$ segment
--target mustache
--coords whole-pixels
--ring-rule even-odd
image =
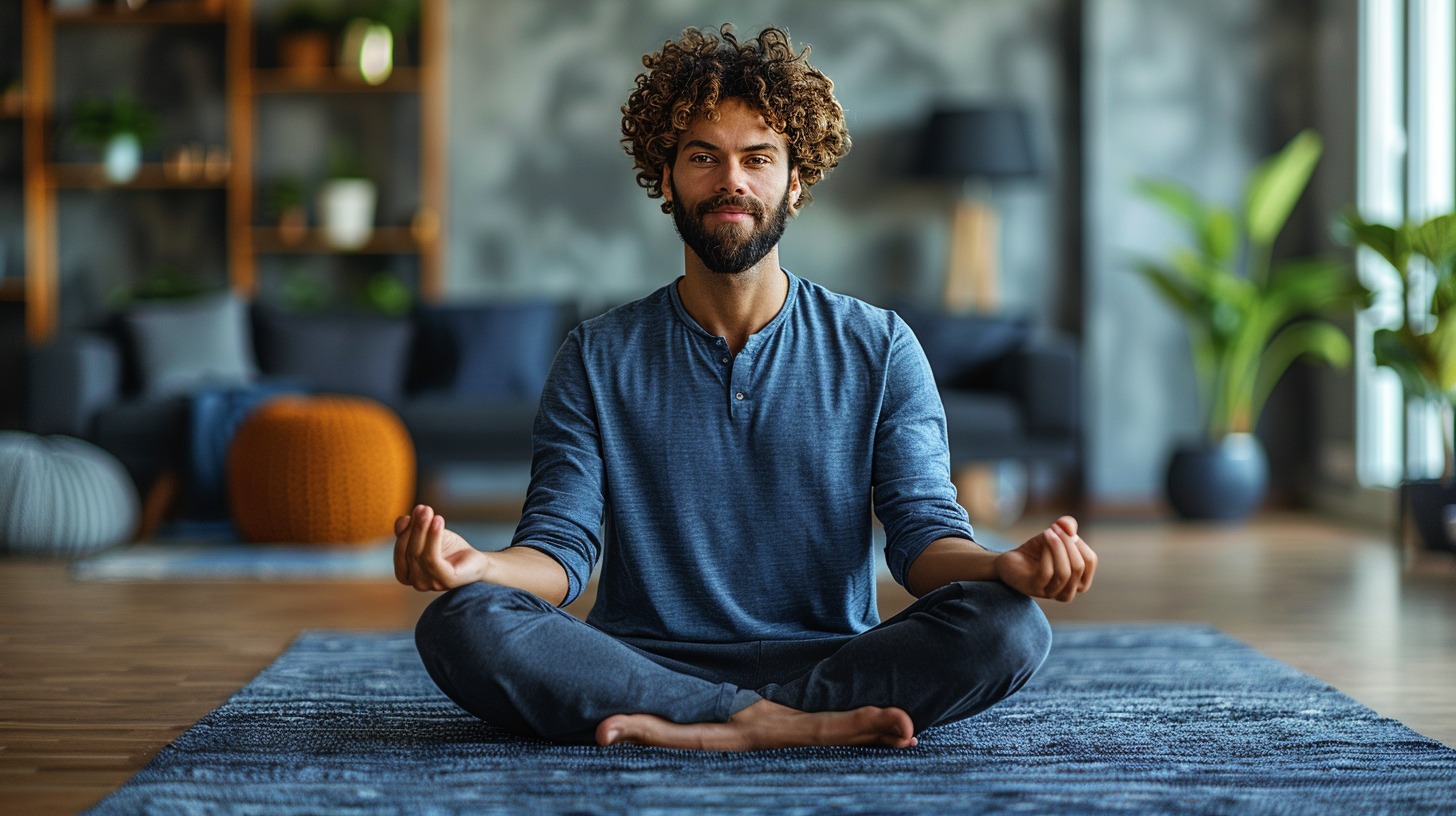
[[[746,196],[718,195],[699,203],[695,209],[695,215],[700,219],[711,211],[719,208],[726,207],[745,211],[761,221],[767,211],[765,205],[755,199]]]

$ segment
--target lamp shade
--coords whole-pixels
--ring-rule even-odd
[[[1037,167],[1031,143],[1029,121],[1025,111],[1013,105],[997,104],[933,110],[921,134],[913,168],[915,175],[963,180],[974,177],[1002,179],[1036,175]]]

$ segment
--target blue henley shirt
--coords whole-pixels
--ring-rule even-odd
[[[886,529],[886,564],[897,582],[926,546],[942,536],[972,537],[972,529],[950,482],[944,412],[925,355],[900,317],[787,273],[790,288],[780,313],[732,356],[725,339],[708,333],[687,314],[674,283],[573,329],[554,360],[535,423],[532,480],[513,544],[543,550],[561,563],[569,579],[568,603],[580,593],[598,559],[605,558],[589,623],[616,636],[713,643],[809,638],[860,633],[878,623],[871,511]]]

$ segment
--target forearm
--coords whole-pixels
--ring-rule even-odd
[[[960,538],[941,538],[931,543],[911,564],[906,573],[906,587],[915,597],[920,597],[939,588],[958,581],[989,581],[998,579],[995,567],[995,561],[998,555],[983,548],[971,540]]]
[[[524,546],[513,546],[501,551],[488,553],[481,580],[485,582],[512,587],[530,592],[555,605],[560,605],[565,599],[569,590],[568,574],[557,560],[543,551]]]

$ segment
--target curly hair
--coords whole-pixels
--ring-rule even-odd
[[[637,183],[653,198],[662,197],[663,167],[674,161],[679,138],[699,114],[715,122],[722,100],[740,98],[756,107],[769,127],[787,137],[790,166],[797,169],[803,191],[795,210],[812,200],[808,188],[819,181],[851,149],[842,108],[832,93],[833,81],[807,63],[808,47],[796,54],[785,30],[768,26],[756,38],[740,42],[726,23],[716,32],[687,28],[678,42],[666,41],[659,52],[642,57],[647,71],[637,76],[635,89],[622,109],[623,147],[634,159]],[[671,204],[663,202],[662,211],[671,213]]]

